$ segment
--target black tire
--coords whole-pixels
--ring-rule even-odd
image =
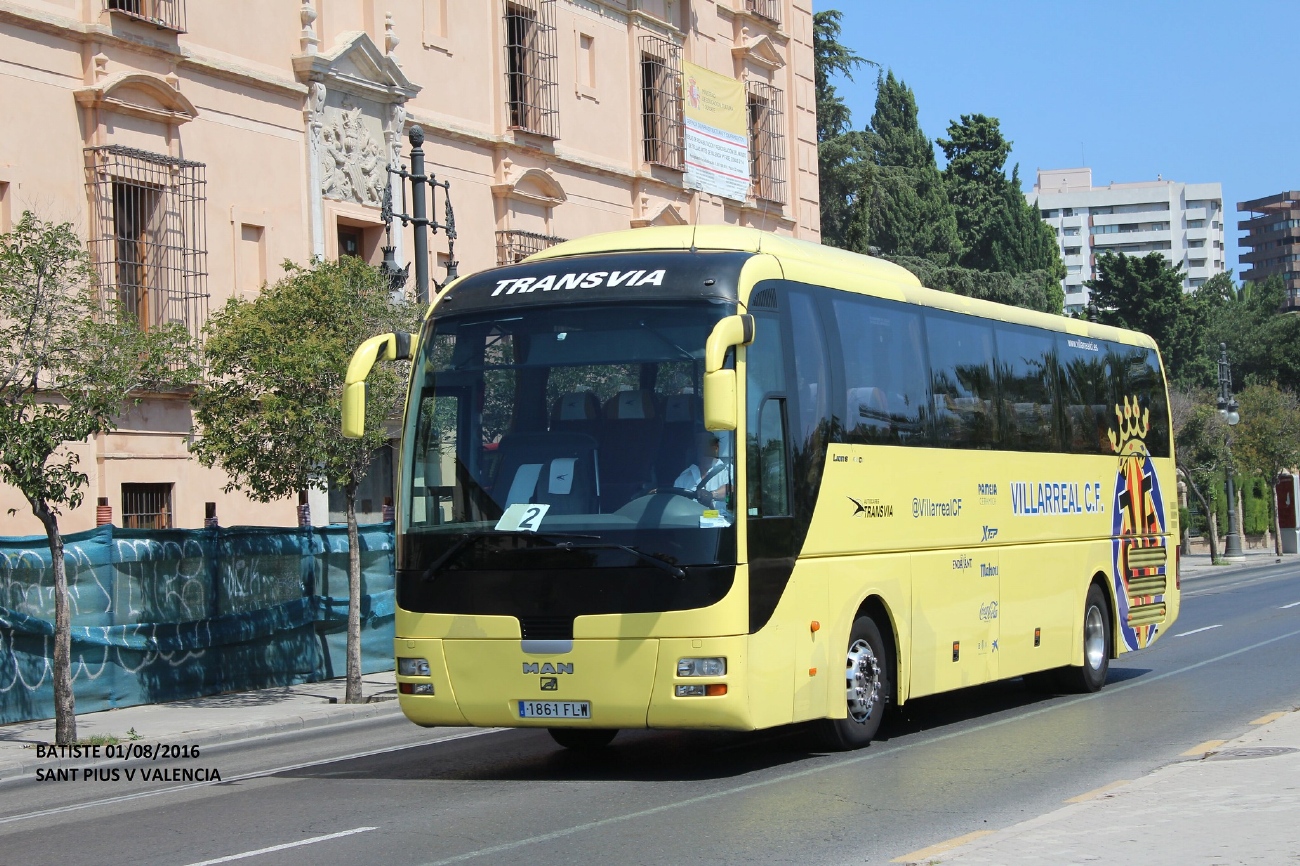
[[[577,751],[593,751],[605,748],[611,743],[618,733],[617,729],[556,728],[555,728],[549,728],[548,732],[555,742],[564,748]]]
[[[862,616],[855,620],[851,628],[845,659],[845,698],[849,708],[846,718],[821,720],[818,724],[819,738],[826,748],[840,752],[865,747],[877,734],[892,694],[892,656],[871,616]]]
[[[1096,582],[1090,586],[1085,603],[1083,630],[1083,665],[1063,668],[1057,672],[1057,679],[1063,690],[1076,693],[1090,693],[1098,691],[1106,682],[1114,638],[1109,604],[1106,593]]]

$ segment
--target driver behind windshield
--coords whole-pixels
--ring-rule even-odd
[[[714,433],[704,432],[697,434],[695,442],[695,461],[686,467],[674,482],[673,487],[693,492],[698,500],[708,508],[725,508],[733,483],[731,467],[719,457],[719,439]]]

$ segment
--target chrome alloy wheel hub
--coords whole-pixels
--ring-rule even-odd
[[[847,653],[846,676],[846,697],[849,716],[857,723],[864,723],[871,717],[881,684],[879,663],[867,641],[859,639],[850,646]]]
[[[1087,611],[1085,618],[1084,644],[1085,656],[1088,667],[1092,670],[1099,670],[1103,663],[1106,651],[1106,642],[1105,627],[1102,613],[1097,606],[1091,606]]]

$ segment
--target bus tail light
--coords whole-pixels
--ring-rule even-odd
[[[675,688],[675,696],[680,697],[703,696],[722,696],[727,694],[727,685],[719,683],[718,684],[696,685],[677,685]]]
[[[433,683],[412,683],[405,682],[397,684],[401,694],[430,696],[435,694]]]

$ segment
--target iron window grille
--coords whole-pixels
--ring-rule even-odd
[[[508,123],[510,127],[552,138],[559,138],[557,99],[558,86],[555,14],[555,0],[504,0],[504,14],[503,19]]]
[[[785,189],[784,115],[782,101],[783,91],[764,82],[746,81],[749,129],[750,163],[752,190],[755,198],[777,203],[784,203]]]
[[[681,51],[675,43],[657,36],[644,35],[640,37],[643,149],[644,161],[679,170],[685,170],[684,156]]]
[[[518,263],[530,255],[568,240],[565,238],[518,230],[496,231],[497,265],[506,265]]]
[[[781,0],[746,0],[746,9],[760,17],[779,25],[781,21]]]
[[[135,529],[173,529],[172,483],[123,483],[122,488],[122,528]]]
[[[119,13],[135,19],[150,23],[160,28],[182,33],[186,32],[186,13],[185,0],[105,0],[105,8],[111,12]]]
[[[88,190],[92,206],[93,223],[90,250],[105,298],[115,298],[146,331],[169,323],[180,323],[196,341],[200,337],[208,311],[205,208],[206,200],[205,164],[116,145],[85,149]]]

